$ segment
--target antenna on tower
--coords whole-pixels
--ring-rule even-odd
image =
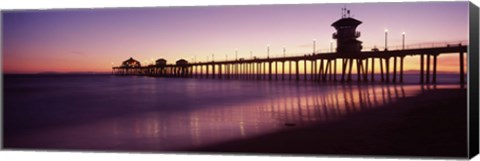
[[[341,18],[344,18],[344,8],[341,8]]]

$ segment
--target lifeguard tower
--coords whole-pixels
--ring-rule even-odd
[[[338,31],[334,33],[333,32],[332,38],[337,40],[337,44],[336,53],[341,54],[357,54],[361,52],[362,48],[362,42],[356,39],[360,36],[360,32],[356,31],[357,26],[361,24],[362,22],[351,17],[350,14],[350,10],[345,9],[347,8],[342,8],[342,18],[333,23],[332,26]]]

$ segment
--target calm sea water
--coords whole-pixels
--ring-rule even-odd
[[[139,77],[133,76],[128,77],[105,75],[4,75],[4,144],[6,148],[65,149],[92,150],[122,150],[163,151],[189,149],[232,140],[244,139],[285,129],[306,126],[312,124],[346,118],[348,114],[379,107],[396,101],[400,98],[417,95],[427,88],[412,83],[403,85],[319,83],[312,82],[278,81],[251,81],[191,79]],[[438,80],[447,83],[457,81],[458,75],[447,75]],[[406,76],[406,82],[417,82],[418,78]],[[284,126],[288,123],[297,125],[294,127]],[[443,88],[458,88],[447,85]]]

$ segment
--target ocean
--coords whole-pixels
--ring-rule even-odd
[[[213,79],[158,78],[138,76],[43,74],[34,74],[30,75],[4,75],[3,84],[4,147],[14,149],[94,150],[107,151],[179,151],[212,145],[228,141],[246,139],[283,130],[343,119],[354,113],[385,106],[406,97],[413,97],[426,90],[441,88],[459,88],[457,75],[439,75],[438,85],[422,86],[418,85],[418,75],[405,75],[405,84],[359,83],[325,83],[304,81],[211,80]]]

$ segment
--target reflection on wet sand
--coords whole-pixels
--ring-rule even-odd
[[[388,104],[405,97],[414,96],[427,89],[416,86],[386,85],[335,85],[320,87],[297,85],[292,85],[280,88],[273,86],[276,90],[269,91],[271,96],[259,101],[233,104],[214,105],[203,108],[193,108],[182,111],[157,111],[112,118],[77,126],[44,130],[29,136],[20,136],[16,138],[23,140],[23,146],[32,148],[75,149],[110,150],[122,150],[163,151],[189,149],[236,139],[243,139],[268,133],[287,128],[296,128],[291,126],[284,126],[287,123],[297,127],[325,121],[333,121],[354,113]]]
[[[246,138],[272,132],[286,128],[290,128],[284,124],[289,123],[299,126],[307,125],[321,121],[329,121],[341,118],[348,114],[384,105],[395,101],[401,98],[418,94],[421,90],[416,86],[397,86],[367,85],[357,86],[353,85],[337,86],[339,85],[320,88],[314,88],[307,86],[291,86],[287,88],[281,88],[280,95],[272,94],[276,96],[260,101],[256,102],[223,106],[215,106],[207,108],[198,109],[194,109],[187,112],[171,113],[153,112],[131,117],[135,124],[129,125],[124,123],[124,118],[111,120],[117,126],[122,126],[121,134],[117,132],[113,135],[120,135],[120,138],[132,138],[132,141],[141,140],[147,140],[155,143],[151,150],[179,150],[186,148],[198,147],[229,140]],[[117,149],[132,149],[127,145],[113,148]]]

